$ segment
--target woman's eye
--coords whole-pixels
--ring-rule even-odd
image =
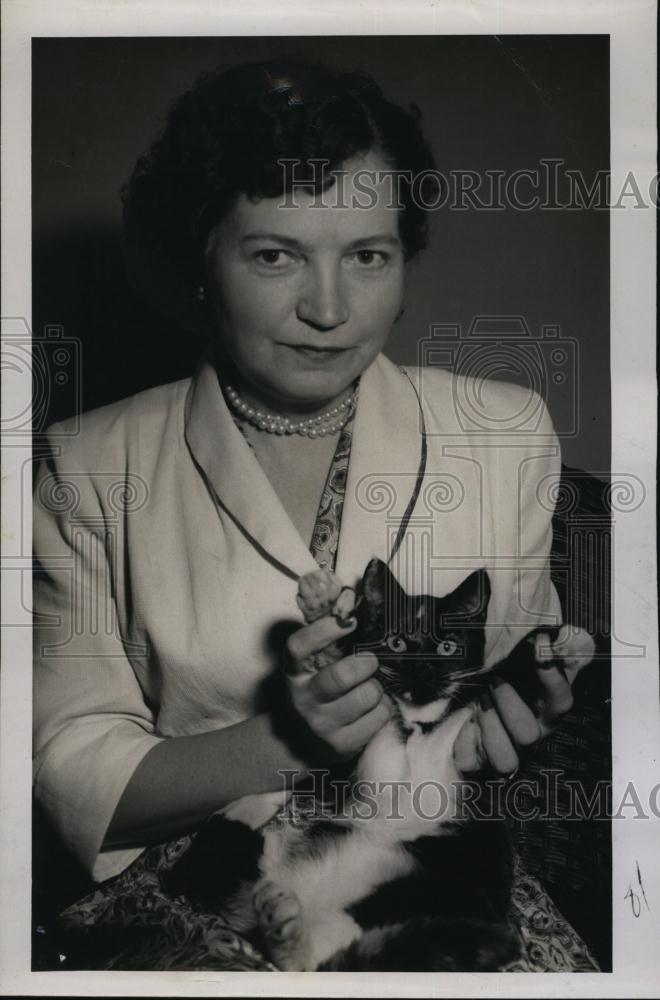
[[[386,644],[390,650],[396,653],[400,653],[406,651],[407,647],[405,641],[401,637],[395,636],[389,636],[386,640]]]
[[[388,259],[388,255],[380,251],[366,249],[357,251],[354,255],[355,262],[362,268],[367,269],[378,269],[385,266]]]
[[[282,250],[276,249],[264,249],[259,251],[255,255],[255,259],[260,263],[272,269],[281,269],[289,265],[292,259],[290,254]]]
[[[458,649],[458,644],[450,640],[443,640],[438,644],[437,649],[438,654],[442,656],[450,656],[455,655]]]

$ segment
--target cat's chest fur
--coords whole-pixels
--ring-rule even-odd
[[[352,824],[367,831],[371,838],[392,843],[412,841],[421,836],[438,835],[443,825],[455,818],[456,784],[462,779],[452,758],[455,739],[463,725],[473,717],[473,706],[454,710],[445,718],[438,714],[441,721],[432,720],[432,715],[446,710],[446,698],[426,706],[402,707],[403,721],[393,719],[377,733],[361,754],[354,775],[362,797],[370,796],[375,804],[365,819],[355,813],[351,815]],[[402,724],[410,733],[402,732]],[[425,732],[424,725],[432,726]]]

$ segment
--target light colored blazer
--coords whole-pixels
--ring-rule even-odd
[[[119,873],[140,853],[140,848],[101,850],[102,841],[119,798],[140,760],[159,740],[231,725],[258,712],[260,684],[278,663],[272,644],[273,627],[285,621],[302,622],[295,601],[298,576],[317,567],[224,403],[214,368],[205,360],[194,378],[160,387],[84,415],[80,435],[67,422],[49,428],[51,453],[40,462],[35,478],[34,543],[41,570],[35,582],[35,791],[66,844],[98,881]],[[447,594],[472,570],[485,565],[491,577],[487,657],[489,664],[504,656],[524,633],[539,623],[559,621],[559,602],[548,575],[553,489],[559,474],[559,447],[541,399],[511,385],[489,382],[480,397],[477,384],[436,369],[402,371],[380,355],[361,379],[336,567],[343,582],[355,585],[372,555],[387,560],[420,471],[422,411],[427,443],[426,467],[406,534],[391,567],[409,592]]]

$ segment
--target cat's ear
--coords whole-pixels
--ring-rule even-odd
[[[372,558],[367,566],[362,581],[362,593],[364,600],[372,615],[382,611],[386,603],[391,610],[396,605],[400,605],[405,598],[405,593],[388,567],[383,561],[377,558]]]
[[[454,606],[457,613],[473,621],[485,622],[491,591],[489,576],[485,569],[481,569],[469,575],[445,600]]]

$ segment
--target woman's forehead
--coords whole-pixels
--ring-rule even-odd
[[[288,240],[304,246],[347,245],[379,239],[392,243],[399,242],[398,232],[399,214],[392,171],[381,157],[370,154],[365,157],[355,157],[336,169],[336,180],[324,190],[314,192],[300,184],[278,197],[253,199],[241,194],[219,227],[219,235],[241,243],[272,238]]]

